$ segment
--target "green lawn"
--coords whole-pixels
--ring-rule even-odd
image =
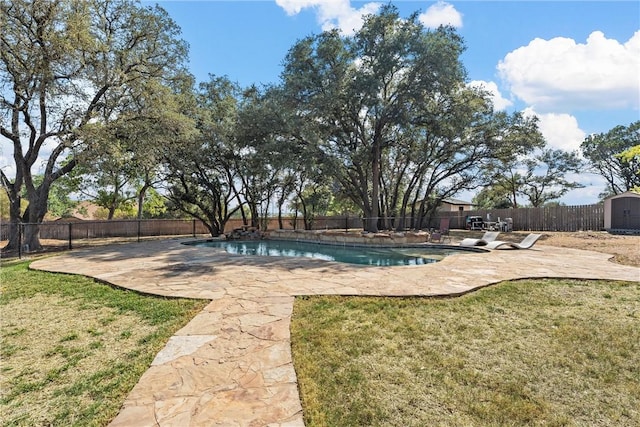
[[[116,415],[126,396],[173,333],[183,326],[203,308],[207,301],[202,301],[144,296],[128,291],[113,288],[84,277],[27,270],[28,262],[2,265],[0,273],[0,425],[5,426],[104,426]]]
[[[636,426],[640,426],[640,283],[563,280],[521,280],[486,288],[459,298],[444,299],[404,298],[312,297],[296,299],[292,324],[292,346],[307,426]]]
[[[563,280],[526,280],[499,284],[455,299],[400,298],[312,297],[296,299],[292,324],[292,344],[307,426],[527,426],[640,425],[640,283]],[[0,416],[2,426],[105,426],[117,413],[123,400],[169,337],[203,308],[207,301],[149,297],[114,288],[77,276],[30,271],[25,261],[0,268]]]

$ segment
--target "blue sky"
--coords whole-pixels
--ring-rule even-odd
[[[640,1],[474,1],[391,1],[403,17],[417,11],[426,26],[453,25],[464,39],[467,49],[461,58],[468,72],[468,83],[483,86],[494,94],[494,107],[510,112],[519,111],[538,116],[540,128],[550,147],[575,151],[588,134],[605,132],[618,125],[627,125],[640,119]],[[374,12],[383,3],[343,0],[279,0],[239,1],[226,0],[174,1],[144,1],[145,5],[160,4],[182,29],[182,37],[190,44],[190,69],[199,82],[208,80],[208,74],[225,75],[242,85],[277,83],[287,51],[301,38],[331,28],[339,28],[347,34],[360,27],[363,14]],[[605,185],[601,177],[585,172],[572,178],[584,184],[585,188],[570,191],[561,201],[570,205],[596,203]],[[13,168],[9,148],[0,144],[0,165],[11,177]],[[474,194],[459,194],[459,198],[470,200]]]
[[[391,1],[404,17],[418,11],[425,26],[452,24],[464,38],[467,49],[462,57],[470,84],[480,84],[494,93],[495,107],[508,111],[523,111],[539,116],[541,130],[551,147],[575,151],[587,135],[607,131],[617,125],[627,125],[639,119],[640,87],[640,2],[636,1]],[[348,34],[361,25],[361,15],[375,10],[381,3],[339,0],[265,0],[261,1],[162,1],[158,2],[182,28],[184,38],[190,45],[190,68],[198,81],[208,80],[208,74],[226,75],[243,86],[277,83],[287,51],[301,38],[335,26]],[[604,183],[597,175],[584,173],[574,178],[588,187],[570,192],[561,200],[568,204],[588,204],[597,202]],[[469,200],[474,194],[461,194]]]

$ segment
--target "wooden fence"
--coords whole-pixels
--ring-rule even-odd
[[[541,208],[529,208],[467,211],[461,212],[439,212],[428,227],[437,227],[441,218],[450,218],[450,229],[465,229],[467,216],[477,216],[494,221],[511,217],[514,231],[599,231],[604,229],[604,205],[598,204],[582,206],[564,206]],[[66,241],[71,248],[73,241],[88,239],[115,238],[138,239],[151,236],[206,235],[209,231],[200,220],[133,220],[87,221],[78,220],[70,222],[60,221],[40,223],[40,239]],[[364,227],[362,218],[354,216],[317,217],[312,225],[314,229],[355,229]],[[282,228],[291,229],[295,228],[304,229],[302,218],[283,218]],[[244,225],[240,219],[232,219],[226,224],[225,233]],[[10,224],[5,222],[0,225],[0,240],[8,240]],[[268,221],[268,229],[278,229],[281,225],[273,218]],[[22,229],[33,225],[21,224]],[[408,218],[404,223],[411,224]]]
[[[94,239],[120,237],[170,236],[203,234],[208,232],[203,223],[196,220],[139,220],[85,221],[72,221],[68,222],[64,220],[39,223],[40,239],[63,240]],[[7,240],[10,224],[3,223],[0,229],[1,240]],[[33,225],[31,224],[22,224],[23,229]]]
[[[450,217],[450,228],[465,228],[466,216],[481,216],[485,221],[489,218],[493,221],[503,220],[510,217],[513,222],[513,229],[527,231],[564,231],[568,232],[583,231],[600,231],[604,229],[604,204],[599,204],[579,206],[566,206],[531,208],[481,210],[458,212],[439,212],[439,217]]]

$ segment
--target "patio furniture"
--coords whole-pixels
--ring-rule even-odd
[[[543,235],[539,234],[528,234],[520,243],[514,242],[497,241],[489,242],[486,246],[487,248],[492,249],[528,249],[532,247],[535,243]]]
[[[496,240],[500,232],[496,231],[486,231],[482,237],[478,239],[474,238],[466,238],[461,241],[459,245],[468,247],[477,246],[486,246],[490,242],[492,242]]]
[[[430,242],[436,242],[443,243],[445,239],[451,240],[449,234],[450,218],[441,218],[439,227],[437,230],[433,230],[430,235]]]
[[[480,216],[467,216],[465,221],[466,225],[466,229],[471,230],[480,230],[484,229],[484,224],[483,226],[484,221],[482,217]]]
[[[513,222],[512,218],[506,218],[502,221],[499,216],[497,222],[486,222],[483,224],[483,228],[488,230],[495,231],[499,231],[508,232],[513,231]]]

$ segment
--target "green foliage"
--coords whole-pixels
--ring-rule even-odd
[[[239,88],[227,78],[211,76],[210,81],[200,85],[199,93],[195,99],[192,112],[198,131],[173,148],[172,153],[165,158],[167,166],[167,192],[166,197],[172,207],[200,220],[207,226],[214,237],[223,232],[226,222],[237,209],[231,207],[232,201],[240,197],[235,185],[239,179],[237,163],[242,158],[235,149],[233,135],[239,100]]]
[[[288,53],[283,74],[283,88],[289,107],[295,111],[300,123],[316,127],[309,133],[317,137],[306,142],[316,146],[320,155],[321,172],[337,181],[343,194],[350,198],[367,219],[366,230],[377,231],[379,217],[412,216],[416,222],[411,224],[395,223],[395,227],[421,227],[423,219],[433,213],[441,200],[462,190],[475,188],[498,158],[507,160],[529,151],[542,140],[534,121],[517,114],[494,113],[487,93],[465,87],[465,70],[459,59],[465,45],[452,28],[444,27],[431,31],[424,28],[415,14],[405,19],[400,17],[396,9],[390,5],[381,8],[379,14],[367,16],[362,28],[351,37],[344,37],[334,30],[300,40]]]
[[[117,219],[132,219],[138,217],[138,207],[132,198],[120,201],[117,208],[111,213],[109,209],[109,201],[112,195],[105,192],[104,196],[107,201],[104,205],[97,203],[100,207],[94,214],[95,218],[100,220]],[[165,197],[161,195],[154,189],[149,189],[144,201],[144,213],[141,217],[146,219],[159,218],[167,218],[169,208],[168,208]]]
[[[79,191],[81,179],[78,175],[71,173],[62,177],[51,184],[49,196],[47,213],[49,218],[56,218],[70,216],[74,210],[78,205],[79,201],[71,199],[71,194]],[[23,189],[21,196],[21,212],[28,206],[27,196],[28,197],[26,189]],[[44,175],[33,175],[33,182],[35,186],[41,186],[44,179]],[[3,192],[7,205],[7,218],[9,218],[8,213],[9,203],[7,193]]]
[[[10,204],[9,197],[6,191],[0,191],[0,218],[3,221],[10,221],[10,214],[9,212],[10,208]],[[21,198],[20,205],[20,209],[23,213],[28,205],[28,201]]]
[[[107,207],[101,206],[95,210],[94,215],[95,220],[110,220],[127,219],[131,219],[136,218],[136,208],[134,203],[132,200],[128,200],[117,205],[119,206],[112,211]]]
[[[88,125],[83,128],[83,136],[96,142],[96,151],[91,154],[85,150],[86,161],[77,169],[81,169],[84,179],[82,187],[83,193],[98,205],[106,209],[108,219],[124,215],[128,216],[131,209],[130,202],[134,199],[138,200],[139,218],[144,217],[145,199],[161,179],[160,172],[165,158],[171,157],[172,145],[182,145],[197,133],[194,121],[181,111],[181,96],[168,88],[152,81],[135,88],[139,91],[134,98],[136,102],[127,105],[113,121],[107,117],[104,121]],[[172,144],[165,143],[170,140]]]
[[[317,216],[320,215],[326,215],[330,205],[331,197],[331,192],[329,187],[320,184],[309,182],[303,189],[297,193],[297,205],[295,205],[295,209],[302,212],[305,228],[307,230],[311,230]]]
[[[527,171],[522,183],[520,190],[528,199],[531,206],[536,207],[540,207],[551,201],[559,198],[572,189],[584,187],[584,185],[566,179],[566,175],[570,173],[580,174],[583,166],[583,163],[576,153],[564,152],[560,150],[547,149],[542,151],[540,154],[531,159],[525,161]]]
[[[244,201],[248,209],[252,225],[265,229],[270,203],[277,197],[280,210],[286,198],[291,192],[294,185],[291,169],[296,158],[289,150],[291,146],[287,140],[286,129],[280,108],[280,92],[272,87],[260,92],[255,86],[244,91],[240,100],[234,139],[235,149],[242,153],[235,161],[235,171],[241,183],[241,190]]]
[[[635,145],[624,151],[616,155],[621,159],[621,160],[629,162],[634,161],[638,162],[640,157],[640,145]]]
[[[121,166],[121,162],[114,157],[106,157],[106,160],[96,165],[96,171],[89,179],[85,174],[85,189],[84,194],[89,196],[91,201],[102,208],[101,210],[104,214],[97,215],[101,219],[114,219],[117,211],[124,211],[128,210],[134,196],[128,188],[129,181]],[[92,194],[89,191],[94,189],[97,191]]]
[[[640,192],[640,145],[635,145],[624,151],[614,156],[626,165],[627,165],[632,173],[635,169],[635,172],[636,177],[633,179],[634,183],[632,188],[630,188],[631,191]]]
[[[640,157],[637,153],[637,147],[640,143],[640,120],[627,126],[617,126],[605,133],[588,136],[581,145],[582,152],[594,172],[599,174],[606,180],[608,187],[603,196],[621,193],[640,186]]]
[[[334,188],[329,201],[329,205],[327,209],[327,215],[332,216],[343,215],[348,214],[352,216],[357,216],[361,215],[359,208],[355,205],[353,201],[339,192],[336,192]]]
[[[166,203],[166,199],[162,195],[152,188],[148,192],[145,199],[144,204],[144,211],[143,218],[163,218],[167,214],[168,208]]]
[[[499,184],[495,184],[483,188],[472,200],[473,205],[480,209],[505,209],[514,207],[510,197],[510,193],[508,189]]]
[[[72,172],[71,173],[62,177],[53,183],[50,190],[48,201],[48,212],[49,216],[58,217],[65,217],[70,216],[79,204],[78,200],[74,200],[69,196],[78,191],[80,183],[80,178]]]
[[[18,220],[21,214],[24,222],[39,223],[44,217],[52,184],[71,172],[77,165],[101,155],[114,153],[104,150],[120,138],[91,138],[99,135],[98,129],[107,127],[113,122],[129,115],[132,106],[152,102],[150,96],[163,91],[148,91],[151,86],[159,87],[171,84],[183,74],[187,50],[186,44],[178,39],[180,30],[161,7],[143,7],[139,3],[127,0],[78,2],[67,0],[53,2],[16,0],[0,2],[2,25],[0,59],[0,78],[10,90],[0,93],[0,113],[3,138],[11,142],[17,178],[13,182],[0,170],[0,178],[13,203],[19,203],[19,195],[25,190],[29,205],[23,214],[18,208],[11,209],[12,220]],[[38,184],[34,181],[35,162],[42,162],[43,147],[47,147],[45,178]],[[36,250],[40,246],[37,230],[25,237],[30,246]],[[11,236],[9,247],[17,245],[16,236]]]
[[[561,197],[572,189],[584,187],[580,183],[568,180],[566,175],[580,173],[584,165],[577,153],[551,149],[539,145],[533,153],[506,161],[502,159],[496,166],[496,171],[489,174],[490,184],[484,188],[473,200],[476,205],[483,208],[501,208],[518,207],[518,197],[523,196],[528,200],[530,206],[541,207]]]

